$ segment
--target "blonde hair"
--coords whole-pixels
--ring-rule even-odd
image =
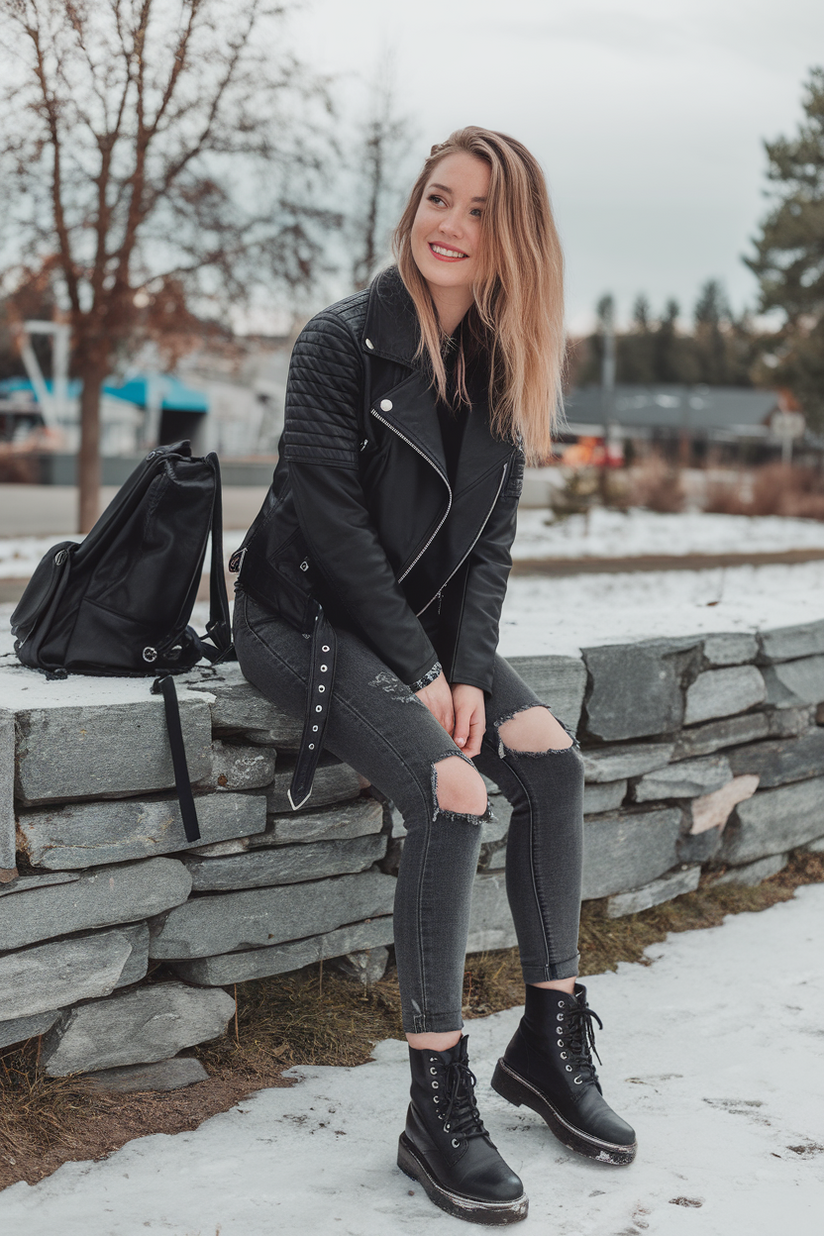
[[[483,240],[480,271],[473,289],[474,303],[466,319],[470,338],[488,352],[491,425],[493,432],[522,446],[529,462],[542,462],[550,455],[552,430],[562,409],[562,381],[565,352],[563,313],[563,259],[543,173],[537,161],[519,141],[500,133],[472,126],[453,132],[445,142],[432,147],[394,234],[394,250],[400,274],[415,306],[422,333],[417,355],[429,359],[434,385],[440,398],[447,401],[447,378],[442,352],[445,336],[429,289],[412,256],[411,233],[418,207],[436,166],[449,155],[464,151],[486,162],[490,168],[490,183],[482,220]],[[457,371],[459,395],[468,402],[464,380],[464,356],[460,355]]]

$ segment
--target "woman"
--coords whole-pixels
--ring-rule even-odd
[[[266,695],[306,721],[290,797],[295,808],[306,802],[321,745],[354,767],[401,809],[407,829],[394,904],[395,949],[412,1074],[411,1099],[397,1161],[444,1210],[471,1221],[506,1224],[527,1216],[524,1187],[493,1146],[477,1109],[460,1017],[470,897],[488,805],[482,773],[497,783],[513,805],[505,872],[526,986],[525,1017],[497,1066],[492,1084],[508,1101],[535,1109],[564,1144],[603,1162],[628,1163],[635,1155],[634,1131],[604,1103],[591,1060],[593,1014],[576,979],[582,833],[582,764],[572,738],[495,650],[524,463],[549,454],[552,411],[558,403],[563,352],[562,259],[541,169],[523,145],[504,135],[471,126],[432,149],[395,234],[397,265],[309,322],[296,343],[290,367],[281,455],[267,499],[234,564],[240,566],[234,637],[242,670]]]

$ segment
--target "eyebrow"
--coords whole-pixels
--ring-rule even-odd
[[[452,193],[454,191],[447,186],[433,182],[430,186],[430,188],[441,190],[448,193]],[[470,199],[475,202],[484,202],[488,199],[484,196],[476,196]]]

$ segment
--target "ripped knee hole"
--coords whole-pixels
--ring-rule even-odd
[[[437,809],[454,814],[481,817],[485,815],[488,807],[488,799],[486,787],[480,775],[469,760],[458,752],[453,752],[432,764],[433,796]]]
[[[497,729],[499,740],[504,746],[515,753],[536,754],[569,749],[573,746],[573,738],[545,706],[532,706],[519,712],[512,717],[498,724]]]

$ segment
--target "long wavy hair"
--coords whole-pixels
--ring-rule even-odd
[[[496,435],[520,444],[529,462],[543,462],[550,454],[553,428],[562,409],[562,381],[565,352],[563,293],[563,257],[551,209],[544,175],[537,161],[521,143],[505,134],[471,126],[453,132],[445,142],[432,147],[394,234],[394,251],[400,273],[417,311],[421,333],[417,356],[429,362],[437,395],[447,402],[447,377],[443,351],[446,340],[429,288],[414,260],[411,245],[412,227],[421,199],[437,165],[449,155],[466,151],[490,166],[490,183],[482,220],[482,244],[479,273],[473,289],[474,304],[465,318],[456,370],[458,397],[469,403],[465,382],[465,349],[484,351],[488,359],[491,426]]]

